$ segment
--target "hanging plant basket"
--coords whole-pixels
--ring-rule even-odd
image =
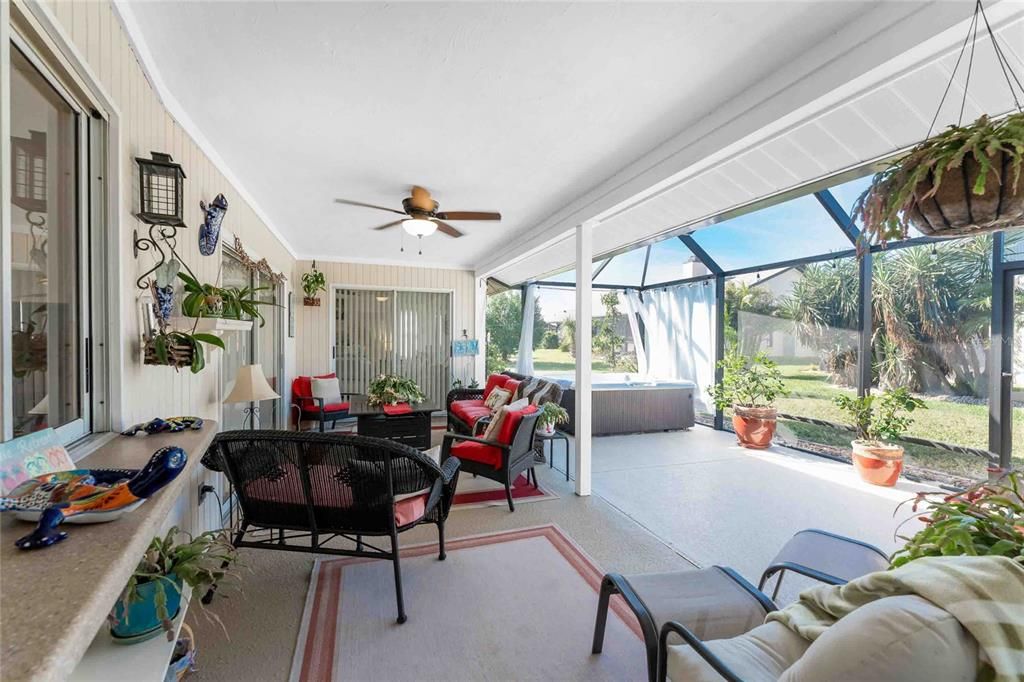
[[[934,174],[930,173],[928,179],[919,183],[914,190],[914,199],[908,210],[908,219],[924,235],[941,237],[950,236],[964,236],[1024,226],[1024,183],[1020,182],[1020,154],[1012,155],[1001,151],[987,157],[989,172],[983,175],[982,165],[973,156],[965,156],[958,168],[948,169],[940,186],[933,185]]]
[[[911,226],[931,237],[965,237],[1024,226],[1024,182],[1021,177],[1024,160],[1024,88],[991,28],[982,3],[978,1],[957,61],[924,140],[873,178],[872,184],[857,201],[852,216],[863,224],[859,250],[862,254],[873,242],[884,246],[888,240],[907,239]],[[1005,79],[1016,111],[995,122],[985,115],[966,125],[961,123],[966,106],[978,34],[983,24],[1002,75]],[[957,123],[933,137],[932,132],[962,62],[968,64]],[[970,58],[964,58],[969,45]]]
[[[855,207],[854,215],[864,221],[864,239],[885,244],[888,240],[907,238],[911,225],[925,235],[939,237],[963,237],[1024,226],[1024,181],[1020,178],[1024,159],[1024,114],[1015,113],[994,124],[984,115],[968,126],[951,126],[944,132],[918,145],[907,155],[876,176]]]
[[[305,306],[320,306],[321,302],[320,298],[316,297],[310,297],[308,296],[303,298],[303,302]]]
[[[148,339],[144,347],[144,364],[148,365],[169,366],[178,369],[192,366],[195,352],[195,345],[171,339],[167,344],[167,362],[162,362],[157,353],[155,339]]]

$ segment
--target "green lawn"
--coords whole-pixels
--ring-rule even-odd
[[[535,349],[533,357],[535,371],[573,371],[576,366],[575,358],[568,352],[557,349]],[[602,360],[595,359],[592,363],[592,371],[599,372],[606,372],[610,371],[608,364]]]
[[[928,409],[915,412],[913,426],[907,431],[910,435],[952,444],[987,449],[988,441],[988,409],[986,405],[967,405],[924,397]],[[848,422],[847,418],[831,401],[834,396],[843,393],[853,394],[853,390],[834,386],[828,382],[827,375],[812,364],[779,364],[791,394],[778,401],[779,410],[785,413],[818,418],[839,423]],[[907,458],[923,466],[978,476],[984,475],[984,463],[977,458],[914,445],[907,447]],[[848,444],[850,433],[812,425],[791,423],[786,426],[798,438],[840,447]],[[1018,456],[1024,452],[1024,410],[1013,409],[1013,450]]]

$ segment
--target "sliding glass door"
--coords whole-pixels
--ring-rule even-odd
[[[439,409],[443,409],[444,399],[450,386],[451,292],[439,292],[384,289],[337,289],[335,293],[334,346],[336,370],[344,392],[366,393],[369,381],[383,373],[397,374],[414,379],[427,396],[428,402]]]

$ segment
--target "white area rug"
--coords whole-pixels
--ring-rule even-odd
[[[397,625],[392,564],[386,561],[358,559],[319,559],[315,564],[290,678],[294,682],[350,680],[646,680],[646,660],[635,619],[618,599],[612,600],[603,654],[590,653],[601,571],[560,529],[551,525],[449,541],[447,560],[438,562],[436,543],[402,550],[402,574],[408,622]]]

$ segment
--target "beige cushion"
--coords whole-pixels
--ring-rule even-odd
[[[508,406],[502,406],[492,418],[482,436],[483,439],[494,442],[496,441],[500,430],[501,424],[507,416],[509,411]]]
[[[485,405],[490,409],[492,413],[496,413],[500,408],[508,403],[512,396],[512,392],[501,388],[493,388],[485,401]]]
[[[526,398],[520,398],[508,404],[509,411],[518,411],[524,409],[529,406],[529,400]]]
[[[323,399],[324,405],[341,402],[341,395],[339,379],[335,377],[329,378],[314,378],[311,379],[311,393],[313,397]]]
[[[780,623],[775,621],[763,624],[744,634],[731,638],[705,642],[706,646],[745,682],[773,682],[808,649],[810,643]],[[674,682],[720,682],[723,678],[703,658],[687,645],[671,645],[668,650],[667,667],[668,678]],[[825,676],[818,680],[828,680],[832,678]]]
[[[823,680],[834,682],[851,682],[863,680],[898,680],[902,682],[973,681],[977,673],[978,657],[977,643],[952,615],[930,602],[916,595],[890,597],[872,602],[856,610],[825,631],[793,666],[779,678],[786,682],[809,682]]]

